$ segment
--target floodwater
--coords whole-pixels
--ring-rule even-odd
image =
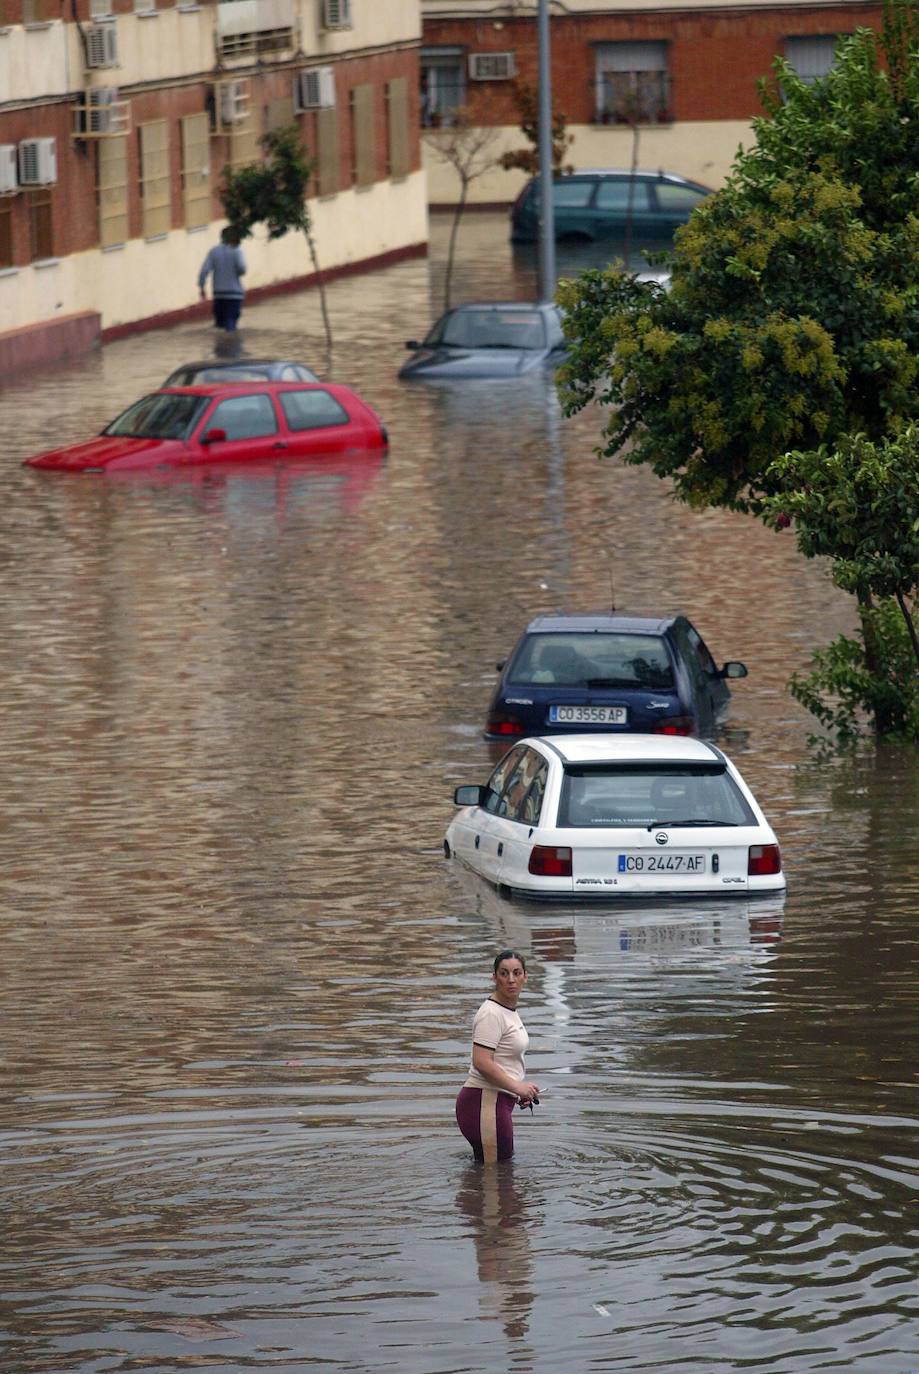
[[[114,1374],[121,1371],[605,1371],[907,1374],[918,1370],[919,756],[892,748],[822,763],[806,747],[811,724],[783,687],[814,646],[852,625],[849,602],[792,542],[738,515],[681,509],[648,473],[595,459],[596,415],[565,421],[546,386],[408,388],[394,379],[405,338],[419,336],[439,307],[446,226],[435,221],[433,257],[330,285],[335,354],[325,357],[315,293],[280,298],[245,311],[242,342],[250,353],[297,356],[357,386],[385,417],[393,443],[386,463],[180,482],[32,473],[18,464],[30,451],[90,434],[178,363],[213,349],[204,323],[130,339],[3,388],[2,878],[3,1008],[0,1071],[0,1368],[19,1374]],[[782,841],[790,887],[784,904],[572,910],[509,905],[457,873],[440,857],[455,784],[485,779],[490,758],[480,733],[495,662],[535,612],[606,605],[624,608],[685,608],[719,657],[747,661],[721,741],[752,783]],[[507,941],[531,953],[523,1008],[542,1105],[518,1121],[516,1161],[491,1171],[472,1166],[451,1117],[492,955]],[[533,264],[512,259],[503,216],[474,215],[463,225],[457,296],[528,296]]]

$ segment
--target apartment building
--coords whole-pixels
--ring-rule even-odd
[[[58,356],[123,331],[169,321],[197,307],[196,273],[223,222],[218,188],[224,166],[239,168],[258,157],[260,136],[296,119],[315,168],[311,212],[320,265],[331,273],[426,251],[427,209],[419,139],[420,0],[0,0],[0,367]],[[310,270],[303,237],[292,234],[270,243],[259,233],[246,243],[249,292],[303,281]]]
[[[715,188],[724,180],[739,146],[752,142],[751,119],[762,111],[756,87],[779,54],[787,58],[802,76],[813,79],[829,70],[837,38],[861,27],[880,27],[881,5],[855,0],[735,0],[731,3],[690,0],[553,0],[549,3],[554,107],[565,114],[574,142],[568,159],[576,167],[629,167],[636,138],[640,166],[672,170]],[[474,124],[496,127],[495,153],[524,146],[512,93],[514,80],[537,85],[537,0],[422,0],[423,40],[421,59],[422,108],[431,203],[448,204],[456,201],[456,174],[432,153],[431,144],[462,108]],[[495,169],[471,183],[470,200],[489,203],[511,202],[523,183],[523,174]]]

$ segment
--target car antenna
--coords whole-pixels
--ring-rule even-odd
[[[610,614],[615,614],[616,610],[615,600],[614,581],[613,571],[611,567],[609,571],[610,591]]]

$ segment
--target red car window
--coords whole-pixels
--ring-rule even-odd
[[[216,428],[225,430],[227,441],[268,436],[278,432],[278,422],[270,396],[264,394],[233,396],[221,401],[212,412],[206,423],[206,429]]]
[[[350,417],[342,405],[328,391],[315,388],[310,390],[281,392],[279,398],[289,429],[293,432],[349,424]]]

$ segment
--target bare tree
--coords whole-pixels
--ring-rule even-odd
[[[460,222],[466,206],[470,184],[500,162],[494,153],[494,146],[499,136],[498,127],[474,125],[466,108],[460,107],[454,111],[450,125],[424,134],[425,140],[434,155],[454,169],[460,181],[460,195],[454,211],[449,240],[445,279],[443,309],[449,309],[456,242]]]

